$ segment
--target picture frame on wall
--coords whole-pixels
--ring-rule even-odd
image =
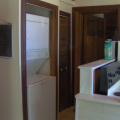
[[[0,57],[6,57],[11,58],[12,56],[12,24],[2,24],[4,25],[0,25]]]

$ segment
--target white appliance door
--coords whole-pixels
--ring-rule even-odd
[[[55,120],[56,118],[56,94],[55,90],[56,92],[56,88],[55,85],[56,87],[55,79],[48,79],[50,80],[45,80],[40,82],[36,85],[31,86],[33,87],[29,87],[27,88],[28,96],[28,119],[31,120]]]
[[[30,14],[26,14],[26,48],[27,52],[29,50],[48,50],[49,48],[49,18],[35,15]]]

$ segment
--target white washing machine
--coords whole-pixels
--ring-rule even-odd
[[[55,120],[56,118],[56,77],[43,75],[37,74],[36,75],[28,78],[27,81],[27,91],[28,107],[28,120]]]

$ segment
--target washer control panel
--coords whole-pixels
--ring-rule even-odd
[[[45,51],[27,51],[26,54],[26,59],[29,60],[41,58],[48,58],[49,56],[49,51],[47,50],[43,50]]]

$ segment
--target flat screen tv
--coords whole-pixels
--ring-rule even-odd
[[[12,57],[12,25],[10,24],[6,25],[0,25],[0,56],[5,57]]]

